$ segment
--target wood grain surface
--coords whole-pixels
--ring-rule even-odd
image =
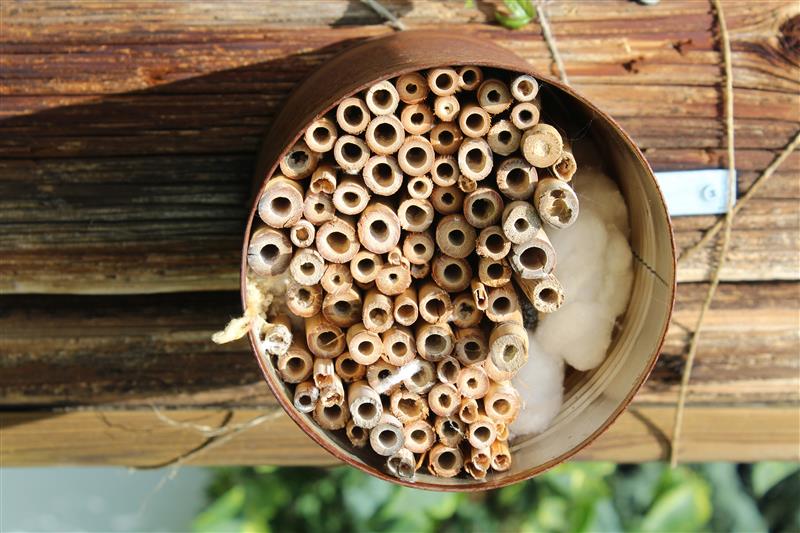
[[[2,424],[1,464],[160,464],[203,443],[204,437],[193,430],[171,427],[154,415],[153,406],[179,420],[212,425],[247,421],[276,407],[245,343],[215,346],[208,337],[240,310],[237,291],[240,247],[257,147],[289,92],[314,69],[350,44],[391,31],[359,0],[318,0],[254,2],[7,1],[0,3],[0,355],[0,417]],[[682,457],[686,460],[797,459],[800,440],[800,154],[794,153],[737,217],[721,286],[706,322],[690,390]],[[625,0],[573,1],[550,2],[548,13],[573,86],[622,123],[656,170],[720,168],[726,165],[721,93],[722,67],[709,4],[701,0],[671,0],[649,8]],[[724,4],[733,50],[738,186],[742,194],[800,127],[800,5],[791,1],[725,0]],[[681,263],[675,314],[659,363],[629,412],[581,456],[585,459],[639,461],[664,457],[686,349],[706,289],[716,242]],[[492,24],[493,4],[479,1],[470,9],[461,1],[381,0],[411,28],[443,28],[489,38],[521,55],[545,75],[552,75],[552,61],[536,24],[515,33]],[[326,464],[330,458],[283,415],[197,457],[197,464]],[[690,246],[717,220],[713,217],[685,217],[674,220],[678,248]]]

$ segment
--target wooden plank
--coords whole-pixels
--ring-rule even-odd
[[[264,410],[249,409],[233,411],[207,410],[189,410],[165,411],[160,419],[153,410],[127,411],[1,412],[3,443],[0,452],[0,460],[4,466],[65,465],[119,465],[139,467],[161,466],[202,445],[207,438],[194,428],[175,426],[182,423],[217,428],[227,420],[228,427],[246,423],[264,415]],[[718,460],[743,462],[767,460],[798,460],[799,419],[795,407],[765,409],[741,406],[737,407],[695,407],[688,410],[684,424],[680,457],[685,462]],[[333,463],[334,459],[301,432],[282,412],[275,418],[242,432],[196,456],[186,464],[198,465],[304,465]],[[673,416],[672,407],[635,405],[589,447],[576,457],[582,460],[605,460],[630,463],[666,459]]]
[[[239,311],[238,295],[227,292],[115,297],[33,296],[11,296],[0,298],[0,354],[0,407],[104,406],[129,407],[154,404],[166,407],[242,407],[269,406],[275,404],[245,341],[222,346],[210,343],[210,335]],[[783,403],[800,401],[800,333],[797,326],[800,321],[800,283],[733,284],[722,284],[707,319],[693,376],[689,401],[696,404],[753,403]],[[674,403],[689,338],[707,285],[681,284],[674,319],[656,369],[640,396],[650,403]]]
[[[354,41],[389,31],[365,5],[341,0],[307,0],[301,9],[293,2],[231,2],[222,9],[212,3],[152,2],[144,6],[128,2],[3,2],[4,29],[0,47],[0,221],[7,230],[0,237],[0,292],[125,293],[236,289],[239,249],[256,146],[289,90],[311,70]],[[617,117],[636,137],[655,169],[708,168],[724,165],[723,130],[719,116],[721,72],[708,4],[689,1],[644,8],[622,0],[595,5],[560,1],[548,9],[574,85]],[[800,88],[797,51],[787,46],[791,20],[800,10],[793,2],[750,3],[726,2],[726,13],[733,38],[736,86],[737,160],[743,190],[800,125],[795,96]],[[798,279],[797,208],[785,203],[763,204],[758,218],[742,212],[724,280]],[[388,3],[412,28],[433,24],[499,41],[545,71],[551,59],[536,26],[517,33],[490,25],[492,6],[469,9],[460,2],[397,1]],[[796,178],[800,157],[792,157],[761,198],[788,199],[800,197]],[[710,247],[695,256],[679,274],[682,281],[707,280]],[[681,247],[699,239],[703,220],[675,225]]]

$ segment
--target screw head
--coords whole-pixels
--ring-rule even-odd
[[[706,201],[711,201],[715,200],[718,196],[718,192],[716,188],[710,185],[705,185],[701,190],[701,197]]]

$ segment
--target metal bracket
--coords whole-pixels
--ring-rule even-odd
[[[689,216],[719,214],[727,213],[728,191],[728,169],[708,169],[706,170],[656,172],[655,176],[659,186],[665,198],[670,216]],[[734,197],[736,192],[734,183]]]

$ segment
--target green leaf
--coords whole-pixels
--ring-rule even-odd
[[[510,29],[519,29],[530,23],[536,17],[536,10],[531,0],[503,0],[508,14],[503,13],[499,10],[495,12],[495,19],[503,26]]]
[[[796,463],[784,462],[765,461],[753,464],[752,477],[752,487],[755,494],[758,498],[763,497],[769,490],[791,474],[799,470],[800,466]]]
[[[246,491],[242,485],[232,487],[196,517],[193,523],[193,530],[201,532],[223,531],[227,530],[234,525],[234,521],[242,511],[246,497]],[[238,522],[235,528],[240,529],[241,522]]]
[[[761,516],[756,503],[746,491],[743,485],[735,464],[729,463],[705,463],[696,467],[710,484],[712,489],[712,501],[714,510],[710,526],[713,531],[732,531],[763,532],[767,531],[767,525]]]
[[[659,497],[643,519],[640,529],[644,532],[662,532],[669,533],[698,531],[705,526],[711,516],[711,508],[710,490],[703,480],[696,477],[669,489]]]

